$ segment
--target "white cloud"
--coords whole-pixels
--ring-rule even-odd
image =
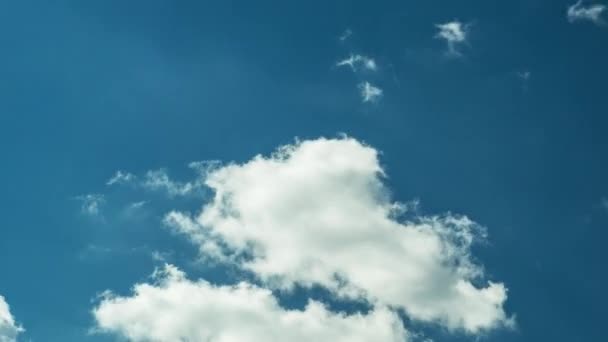
[[[351,31],[353,30],[347,29],[340,35],[339,40],[341,41],[345,41],[352,36],[353,32]]]
[[[132,174],[128,172],[124,172],[120,170],[116,171],[116,172],[113,177],[109,179],[106,183],[107,185],[122,184],[126,184],[131,182],[135,180],[136,179],[135,175]]]
[[[472,261],[470,247],[478,237],[483,236],[483,229],[466,217],[448,214],[441,216],[415,216],[407,220],[398,218],[408,207],[391,201],[382,180],[385,173],[378,162],[378,151],[351,138],[310,140],[282,147],[270,157],[257,156],[245,164],[232,164],[216,169],[207,176],[206,184],[215,191],[215,197],[193,221],[187,214],[170,213],[166,220],[212,256],[221,255],[255,274],[267,286],[288,289],[296,283],[304,286],[321,285],[341,297],[364,298],[377,307],[389,306],[403,309],[412,320],[436,322],[452,330],[462,330],[472,333],[512,324],[503,307],[508,291],[502,283],[484,281],[484,269]]]
[[[524,91],[527,91],[529,86],[530,81],[532,77],[532,73],[530,71],[526,70],[522,71],[516,72],[516,76],[521,80],[522,86]]]
[[[525,82],[529,81],[531,77],[531,72],[529,71],[519,71],[521,72],[517,72],[517,76],[522,80]]]
[[[173,211],[164,216],[163,222],[167,227],[171,228],[174,232],[188,236],[190,240],[199,246],[201,257],[206,260],[216,260],[224,262],[229,262],[231,258],[227,255],[231,252],[223,247],[221,241],[217,238],[211,235],[209,231],[205,229],[200,229],[200,226],[188,215],[177,211]]]
[[[374,59],[369,57],[357,54],[358,55],[351,55],[347,58],[337,62],[335,66],[349,66],[353,71],[357,71],[361,68],[366,70],[375,71],[377,70],[377,65]]]
[[[600,202],[601,207],[607,210],[608,210],[608,198],[602,198]]]
[[[590,21],[598,25],[605,23],[601,15],[606,11],[607,7],[601,4],[596,4],[585,6],[583,5],[583,1],[579,0],[574,4],[570,6],[567,11],[567,17],[569,22],[584,21]]]
[[[143,181],[142,185],[146,188],[154,190],[165,190],[170,196],[183,195],[187,194],[193,191],[194,187],[192,183],[188,182],[184,183],[174,181],[170,179],[165,169],[160,169],[158,170],[152,170],[147,172]]]
[[[130,210],[135,210],[143,208],[148,202],[146,201],[136,201],[138,202],[133,202],[128,205],[127,209]]]
[[[144,188],[152,190],[159,190],[166,191],[167,194],[172,197],[179,196],[184,196],[192,194],[200,190],[200,184],[197,182],[180,182],[172,180],[164,169],[159,169],[157,170],[152,170],[147,172],[141,184]]]
[[[379,88],[373,85],[366,81],[359,84],[360,93],[362,98],[363,103],[364,102],[376,102],[382,97],[383,93],[382,89]]]
[[[172,254],[168,252],[162,252],[157,250],[153,250],[150,254],[150,256],[152,259],[153,260],[159,262],[167,263]]]
[[[203,162],[192,162],[188,164],[188,167],[197,173],[196,179],[186,182],[182,182],[171,179],[165,169],[149,170],[140,178],[130,173],[119,170],[105,183],[108,185],[119,185],[132,184],[137,187],[149,190],[166,192],[168,196],[172,197],[181,196],[186,196],[196,194],[200,192],[202,188],[202,184],[200,179],[220,164],[216,161],[205,161]],[[145,202],[140,202],[137,206],[141,207]]]
[[[437,24],[436,26],[439,31],[435,37],[446,41],[448,49],[448,54],[456,56],[460,56],[462,54],[458,51],[457,47],[462,44],[466,43],[468,34],[468,30],[467,26],[462,23],[458,21],[454,21],[441,24]]]
[[[270,291],[245,283],[232,286],[216,286],[202,280],[192,281],[185,278],[184,274],[173,266],[167,265],[163,270],[156,272],[154,284],[136,284],[131,297],[117,297],[107,293],[93,312],[99,331],[116,334],[134,342],[154,341],[163,342],[186,341],[228,342],[288,341],[299,342],[317,341],[356,342],[403,342],[407,340],[407,335],[398,316],[386,308],[378,308],[366,314],[345,315],[328,311],[320,302],[310,301],[304,310],[286,310],[279,305]]]
[[[101,212],[101,206],[105,203],[105,199],[104,195],[100,194],[87,194],[85,195],[81,195],[76,197],[77,200],[81,201],[81,212],[88,215],[95,216],[99,215]]]
[[[0,342],[17,342],[17,336],[25,330],[16,323],[14,318],[11,313],[9,305],[7,304],[4,297],[0,295]]]

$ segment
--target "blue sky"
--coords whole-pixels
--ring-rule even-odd
[[[486,228],[488,238],[467,248],[471,260],[483,267],[483,281],[501,282],[509,291],[501,309],[516,322],[514,327],[501,326],[475,333],[400,312],[409,333],[440,341],[599,341],[603,336],[606,274],[603,266],[608,214],[606,89],[608,49],[608,10],[595,19],[588,13],[568,18],[567,10],[575,1],[525,0],[504,2],[472,1],[341,1],[275,2],[123,1],[23,1],[0,4],[1,30],[0,150],[3,160],[0,175],[4,182],[0,203],[3,220],[0,232],[0,291],[17,323],[26,330],[18,335],[18,341],[116,341],[122,328],[96,335],[89,332],[100,324],[92,311],[100,305],[99,293],[107,289],[127,299],[134,284],[151,282],[149,275],[166,261],[184,271],[190,280],[204,279],[214,284],[233,284],[247,279],[261,288],[271,288],[260,273],[244,272],[236,265],[205,261],[192,237],[174,233],[162,220],[172,210],[197,216],[205,204],[213,203],[213,189],[200,185],[202,175],[189,162],[214,160],[243,166],[258,154],[269,156],[278,146],[325,137],[339,140],[342,133],[378,151],[378,164],[386,174],[382,181],[393,202],[420,201],[415,216],[464,215]],[[281,296],[281,306],[300,307],[311,297],[325,303],[341,301],[321,286]],[[457,22],[465,37],[451,49],[436,25]],[[138,177],[123,184],[106,185],[119,169]],[[365,102],[360,91],[366,82],[383,92]],[[149,170],[166,170],[167,182],[149,182]],[[170,186],[184,187],[189,181],[194,190],[171,194]],[[358,55],[354,70],[338,62]],[[356,312],[360,304],[335,303]],[[583,9],[602,3],[584,2]],[[97,210],[86,205],[96,199]],[[365,64],[371,58],[376,70]]]

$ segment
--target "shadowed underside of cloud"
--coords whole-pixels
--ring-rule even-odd
[[[205,175],[205,184],[216,193],[195,218],[176,210],[166,215],[164,222],[174,230],[187,236],[198,246],[202,257],[230,264],[255,275],[265,288],[289,290],[296,285],[307,287],[322,286],[339,299],[367,300],[375,309],[367,315],[343,316],[328,312],[320,303],[312,302],[305,311],[287,311],[279,307],[268,291],[248,285],[217,287],[202,281],[190,282],[175,270],[156,285],[138,284],[132,297],[105,298],[93,312],[102,330],[117,332],[136,341],[145,340],[145,333],[150,340],[171,341],[180,336],[216,336],[211,341],[244,340],[228,325],[204,318],[223,313],[235,326],[242,319],[247,333],[256,336],[265,328],[268,334],[256,340],[340,340],[333,336],[350,336],[344,341],[404,341],[407,334],[395,328],[393,309],[401,309],[414,321],[436,323],[452,331],[458,330],[473,334],[513,323],[503,309],[508,294],[504,284],[485,281],[483,268],[474,262],[470,253],[471,244],[484,236],[484,229],[463,215],[423,216],[410,212],[407,205],[391,201],[388,189],[383,185],[384,172],[379,163],[378,151],[351,138],[306,140],[282,147],[269,157],[257,156],[243,164],[231,164],[216,168]],[[358,329],[358,324],[367,326],[364,332]],[[304,331],[292,328],[292,322]],[[149,328],[161,323],[158,329]]]
[[[100,331],[115,332],[131,341],[190,341],[231,342],[286,341],[301,342],[316,341],[371,342],[380,341],[403,342],[408,339],[397,315],[386,308],[379,308],[366,314],[345,315],[328,311],[323,304],[311,300],[304,310],[286,310],[280,307],[270,291],[245,283],[232,286],[216,286],[202,280],[194,282],[185,278],[184,274],[172,266],[166,264],[165,268],[156,274],[156,284],[136,284],[133,297],[119,297],[107,296],[94,312]]]
[[[14,342],[17,340],[17,336],[23,331],[23,328],[18,325],[15,320],[10,311],[9,305],[6,302],[3,296],[0,295],[0,342]]]

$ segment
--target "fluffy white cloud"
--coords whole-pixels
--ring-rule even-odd
[[[450,329],[459,329],[472,333],[513,323],[502,308],[508,294],[504,284],[483,281],[483,268],[472,261],[470,248],[476,237],[483,234],[483,229],[466,217],[453,215],[403,217],[406,206],[391,201],[382,180],[385,173],[378,162],[378,151],[351,138],[310,140],[282,147],[270,157],[257,156],[245,164],[233,164],[218,168],[208,174],[206,184],[215,191],[215,198],[205,206],[198,217],[191,219],[186,214],[170,213],[165,220],[175,229],[189,235],[204,253],[226,259],[255,274],[268,286],[287,289],[296,284],[310,286],[314,284],[324,286],[338,296],[353,298],[363,298],[380,307],[388,306],[401,308],[414,320],[439,323]]]
[[[131,297],[117,297],[107,293],[93,312],[99,330],[120,335],[128,340],[136,342],[141,341],[169,342],[180,341],[235,342],[282,341],[305,342],[311,341],[362,342],[403,342],[407,340],[407,335],[398,316],[386,308],[378,308],[366,314],[345,315],[328,311],[320,302],[310,301],[304,310],[286,310],[279,305],[270,291],[245,283],[233,286],[216,286],[202,280],[196,282],[186,279],[183,273],[174,267],[169,265],[155,275],[156,284],[136,284]]]
[[[361,68],[367,70],[373,71],[377,70],[377,65],[374,59],[366,56],[360,55],[351,55],[347,58],[337,62],[335,66],[349,66],[353,71],[357,71]]]
[[[16,342],[18,336],[24,329],[16,323],[14,318],[11,313],[9,305],[7,304],[4,297],[0,295],[0,342]]]
[[[363,102],[375,102],[377,101],[382,97],[383,93],[382,89],[379,88],[373,85],[366,81],[359,84],[359,88],[361,97]]]
[[[436,38],[442,39],[446,41],[448,48],[448,54],[458,56],[462,54],[458,51],[457,46],[466,43],[467,39],[468,31],[467,26],[462,23],[458,21],[453,21],[442,24],[437,24],[436,26],[439,31],[436,35]]]
[[[607,8],[605,5],[597,4],[586,6],[583,5],[583,1],[579,0],[574,4],[570,6],[567,11],[567,17],[570,22],[581,21],[590,21],[594,23],[599,25],[604,23],[602,16]]]
[[[101,206],[105,203],[105,199],[104,195],[100,194],[88,194],[84,195],[80,195],[75,198],[81,202],[81,212],[88,215],[95,216],[100,215],[101,211]]]

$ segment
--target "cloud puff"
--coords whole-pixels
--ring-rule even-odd
[[[140,178],[128,172],[118,171],[106,182],[107,186],[131,184],[141,188],[153,191],[164,191],[169,197],[186,196],[199,193],[202,189],[202,184],[199,179],[218,164],[216,161],[206,161],[204,162],[193,162],[189,163],[188,167],[196,171],[197,175],[197,179],[186,182],[182,182],[171,179],[165,169],[149,170]]]
[[[120,170],[118,170],[106,183],[107,185],[122,184],[126,184],[131,182],[135,180],[136,176],[128,172],[124,172]]]
[[[343,42],[345,41],[352,36],[353,33],[351,29],[347,29],[339,36],[339,40]]]
[[[359,84],[359,88],[361,97],[363,102],[376,102],[382,97],[383,93],[382,89],[379,88],[373,85],[366,81]]]
[[[151,284],[143,283],[134,286],[133,295],[129,297],[118,297],[107,293],[93,312],[99,331],[114,333],[134,342],[155,341],[163,342],[184,341],[229,342],[287,341],[300,342],[316,341],[357,342],[406,342],[407,335],[398,316],[386,308],[375,309],[366,314],[347,315],[329,312],[320,302],[310,301],[304,310],[286,310],[279,305],[270,291],[245,283],[232,286],[216,286],[202,280],[194,282],[186,279],[183,273],[173,266],[168,265],[155,274],[156,283]]]
[[[531,72],[526,70],[527,71],[521,71],[516,73],[517,77],[524,81],[529,81],[531,77]]]
[[[438,24],[434,26],[439,30],[435,37],[446,41],[448,49],[448,54],[456,56],[460,56],[462,54],[458,51],[457,47],[462,44],[466,43],[468,34],[468,30],[467,26],[462,23],[458,21],[453,21],[442,24]]]
[[[7,304],[4,297],[0,295],[0,342],[17,342],[17,336],[25,330],[16,323],[14,318],[11,313],[9,305]]]
[[[196,182],[180,182],[172,180],[168,175],[165,169],[160,169],[158,170],[152,170],[147,172],[141,184],[144,188],[152,190],[159,190],[164,191],[171,197],[188,195],[200,190],[200,184]]]
[[[600,206],[604,209],[608,210],[608,198],[604,198],[606,197],[602,198],[600,202]]]
[[[215,191],[215,195],[196,218],[190,219],[187,214],[171,213],[166,219],[175,229],[189,236],[206,253],[226,259],[257,276],[262,283],[273,288],[289,289],[296,284],[303,286],[321,285],[339,297],[365,299],[377,307],[401,308],[413,320],[438,323],[450,329],[476,333],[492,328],[513,324],[502,307],[507,298],[507,288],[501,283],[484,281],[484,269],[473,261],[469,250],[475,240],[484,236],[484,230],[466,217],[457,215],[421,216],[407,212],[407,206],[390,201],[389,191],[381,181],[385,175],[378,159],[378,151],[351,138],[333,139],[320,138],[282,147],[269,157],[257,156],[247,163],[227,165],[216,169],[206,176],[206,185]]]
[[[359,54],[355,55],[352,54],[347,58],[337,62],[335,66],[348,66],[354,71],[362,69],[372,71],[377,71],[377,65],[374,59],[366,56],[360,55]]]
[[[604,24],[604,21],[601,15],[605,12],[607,8],[605,5],[597,4],[586,6],[583,5],[583,1],[579,0],[574,4],[570,6],[567,11],[567,17],[569,22],[584,21],[590,21],[598,25]]]
[[[81,202],[81,212],[88,215],[95,216],[99,215],[101,212],[101,206],[105,203],[105,199],[104,195],[100,194],[88,194],[84,195],[80,195],[75,198]]]

